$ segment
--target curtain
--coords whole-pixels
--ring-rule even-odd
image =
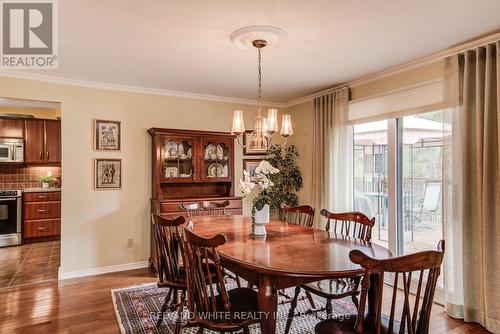
[[[319,211],[324,208],[332,212],[343,212],[352,210],[353,194],[353,146],[352,127],[348,122],[348,111],[349,87],[344,87],[315,99],[314,131],[313,178],[313,204],[316,210],[315,226],[323,229],[324,223],[320,218]]]
[[[443,226],[444,238],[446,242],[445,249],[444,271],[445,291],[445,300],[446,312],[451,316],[457,318],[464,318],[463,299],[462,244],[462,217],[461,213],[462,187],[461,123],[461,112],[459,97],[460,86],[458,64],[458,57],[446,58],[444,95],[446,106],[443,112],[442,179],[443,181],[442,204]],[[451,125],[451,134],[446,132],[444,127]]]
[[[463,293],[464,317],[466,321],[479,322],[491,332],[500,332],[500,308],[498,304],[500,297],[500,220],[500,48],[500,41],[476,49],[467,51],[448,60],[456,64],[458,76],[458,104],[460,132],[461,160],[461,186],[460,211],[462,230]]]

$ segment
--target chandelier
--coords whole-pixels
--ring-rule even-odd
[[[254,129],[250,134],[250,139],[245,145],[241,141],[242,137],[244,136],[246,131],[244,124],[243,110],[234,110],[233,115],[233,120],[231,134],[236,135],[236,141],[239,146],[257,150],[266,150],[272,143],[272,138],[275,133],[278,132],[278,109],[274,108],[268,108],[267,117],[262,117],[262,101],[261,97],[262,89],[262,71],[261,67],[262,53],[262,49],[267,46],[267,41],[263,39],[254,39],[251,43],[258,51],[258,85],[257,89],[258,101],[258,116],[255,118]],[[293,131],[290,114],[283,114],[280,134],[283,138],[283,142],[278,145],[282,146],[285,145],[288,137],[293,134]]]

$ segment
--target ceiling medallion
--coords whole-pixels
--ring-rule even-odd
[[[230,38],[237,47],[244,48],[252,48],[258,50],[258,114],[255,120],[254,129],[251,134],[251,138],[246,146],[242,144],[241,139],[246,130],[244,124],[243,110],[235,110],[233,113],[233,121],[231,133],[237,136],[237,142],[240,147],[248,146],[252,149],[261,150],[267,149],[271,144],[272,137],[278,130],[277,109],[273,108],[268,109],[267,119],[261,115],[262,103],[261,95],[262,79],[262,71],[261,67],[262,53],[262,49],[266,47],[278,47],[283,44],[287,36],[286,32],[278,28],[270,26],[251,26],[242,28],[231,34]],[[281,146],[286,144],[287,139],[293,132],[290,114],[282,114],[282,124],[280,133],[284,140]]]
[[[236,47],[243,49],[253,49],[253,44],[251,43],[255,40],[263,40],[267,42],[267,48],[276,48],[282,46],[286,41],[288,34],[283,30],[279,28],[273,26],[261,25],[256,25],[254,26],[248,26],[237,30],[230,35],[230,39]]]

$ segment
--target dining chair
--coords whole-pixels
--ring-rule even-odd
[[[325,310],[328,318],[333,316],[332,300],[348,297],[350,296],[356,307],[358,306],[359,284],[362,277],[358,276],[346,277],[335,279],[323,280],[295,287],[295,293],[292,300],[286,325],[285,333],[289,332],[292,323],[300,292],[302,288],[307,296],[312,307],[311,312],[317,312]],[[332,213],[322,208],[319,214],[327,219],[325,229],[329,232],[366,241],[371,241],[371,232],[375,222],[375,218],[370,219],[362,213],[358,212]],[[317,308],[312,297],[309,296],[312,294],[326,299],[326,304],[325,308]]]
[[[185,219],[182,215],[174,219],[168,219],[157,214],[152,214],[152,222],[157,258],[157,267],[158,279],[157,286],[160,288],[169,288],[165,299],[160,310],[157,326],[160,326],[163,316],[167,309],[174,310],[181,306],[178,302],[178,294],[184,295],[187,289],[186,282],[186,275],[185,270],[180,264],[180,258],[179,247],[181,236],[181,225],[185,223]]]
[[[201,237],[186,229],[182,243],[187,271],[187,303],[190,315],[183,327],[200,327],[199,333],[203,333],[204,329],[221,332],[233,332],[243,329],[245,334],[249,334],[249,325],[259,322],[258,316],[258,301],[257,292],[251,288],[239,287],[227,290],[217,248],[226,242],[226,238],[222,233],[210,238]],[[207,276],[207,271],[203,269],[208,265],[207,258],[216,268],[214,277]],[[181,328],[179,326],[174,333],[179,333]],[[210,282],[206,286],[205,282]]]
[[[227,200],[223,202],[207,201],[188,203],[182,203],[178,206],[187,213],[188,219],[199,216],[226,216],[226,209],[231,203]],[[240,278],[236,275],[226,270],[227,277],[233,279],[237,283],[238,287],[241,286],[241,282]]]
[[[229,200],[226,200],[222,202],[208,201],[203,201],[202,204],[204,209],[207,213],[208,215],[213,216],[223,216],[227,214],[226,208],[230,205],[230,204]]]
[[[438,244],[437,251],[425,251],[390,259],[378,260],[369,256],[358,250],[351,251],[349,255],[350,259],[353,263],[358,264],[365,270],[361,285],[360,303],[358,309],[357,314],[339,319],[330,319],[318,323],[315,327],[315,334],[350,333],[389,333],[428,334],[431,311],[433,304],[434,294],[445,250],[445,243],[442,239]],[[378,285],[377,297],[375,303],[375,315],[365,315],[365,310],[368,291],[370,285],[371,275],[375,275]],[[384,278],[386,273],[393,277],[391,302],[389,316],[382,313]]]
[[[182,306],[179,300],[179,293],[183,299],[187,290],[186,271],[180,260],[183,256],[180,245],[182,238],[183,230],[182,226],[186,221],[184,217],[180,216],[173,219],[169,219],[157,214],[152,214],[152,222],[158,266],[157,270],[158,274],[158,279],[157,286],[160,288],[169,288],[168,292],[160,310],[157,326],[160,326],[163,319],[164,314],[167,310],[174,311],[178,309],[182,310]],[[207,269],[207,275],[215,276],[215,266],[211,263]]]
[[[187,203],[182,203],[178,206],[187,213],[188,218],[199,216],[222,216],[227,214],[226,209],[231,203],[227,200],[223,202],[207,201]]]
[[[308,227],[312,227],[314,221],[315,209],[308,205],[292,207],[282,203],[281,207],[283,211],[283,221],[289,223],[300,225]]]

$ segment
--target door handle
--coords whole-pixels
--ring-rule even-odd
[[[44,152],[40,151],[39,158],[41,161],[43,158],[43,153]]]
[[[37,230],[44,231],[50,229],[47,227],[38,227]]]
[[[38,195],[37,198],[40,199],[44,199],[47,197],[44,195]]]
[[[49,213],[49,210],[44,209],[40,209],[39,208],[38,213]]]
[[[46,154],[46,159],[49,160],[49,151],[47,151]]]

